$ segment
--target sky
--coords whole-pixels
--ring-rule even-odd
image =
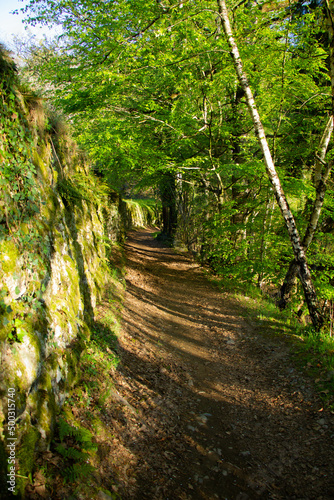
[[[30,32],[38,38],[43,38],[43,34],[47,34],[50,32],[44,27],[33,27],[29,26],[27,30],[22,22],[25,16],[24,14],[20,13],[17,15],[10,14],[11,11],[22,8],[29,3],[28,0],[21,1],[17,0],[0,0],[0,42],[9,48],[13,48],[13,35],[22,36],[26,36]]]

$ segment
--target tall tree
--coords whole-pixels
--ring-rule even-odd
[[[159,183],[164,174],[182,172],[177,183],[191,187],[198,195],[192,207],[203,224],[211,226],[215,247],[223,230],[222,219],[227,213],[235,229],[235,251],[242,250],[245,259],[255,255],[255,249],[261,238],[255,234],[261,224],[262,232],[274,226],[262,223],[268,199],[260,149],[254,140],[253,125],[246,111],[244,78],[235,74],[229,54],[228,37],[221,37],[221,21],[223,4],[212,0],[159,1],[123,0],[117,2],[97,0],[53,0],[30,0],[31,22],[52,22],[62,25],[64,33],[52,53],[42,59],[39,68],[53,85],[52,91],[58,102],[72,118],[80,133],[82,144],[89,148],[96,162],[96,167],[119,186],[136,180]],[[305,191],[309,188],[307,176],[303,179],[306,161],[314,144],[314,133],[323,117],[317,118],[317,106],[323,94],[316,84],[322,77],[324,54],[320,53],[299,53],[294,49],[295,42],[300,35],[290,31],[292,17],[290,9],[272,10],[272,4],[259,7],[239,2],[233,10],[235,32],[240,39],[246,70],[257,96],[258,109],[263,119],[263,127],[253,104],[249,105],[261,147],[267,162],[267,172],[287,226],[294,252],[302,264],[303,284],[315,326],[319,326],[322,320],[317,311],[316,297],[294,219],[287,203],[263,132],[265,127],[286,192],[296,197],[296,184]],[[232,197],[234,201],[228,210],[227,203]],[[276,251],[275,257],[282,261],[282,256]],[[309,65],[316,77],[310,77]],[[306,110],[310,119],[304,120]],[[238,210],[243,216],[234,216]]]
[[[217,0],[221,20],[227,40],[229,45],[240,84],[245,93],[249,110],[254,124],[254,128],[263,153],[265,163],[268,176],[272,185],[275,196],[285,222],[289,235],[296,261],[299,267],[299,272],[304,292],[305,298],[313,325],[318,329],[323,325],[323,318],[320,312],[316,294],[307,262],[305,254],[294,218],[287,201],[274,165],[264,130],[248,80],[244,71],[242,62],[237,45],[234,39],[229,19],[228,11],[224,0]]]
[[[328,146],[333,130],[333,116],[331,116],[328,121],[319,146],[318,154],[316,155],[314,179],[316,192],[316,198],[314,202],[312,212],[302,243],[304,250],[306,252],[312,241],[316,231],[323,204],[326,191],[327,182],[332,168],[332,162],[325,163],[325,158]],[[281,309],[285,308],[291,292],[294,286],[299,270],[299,266],[297,260],[292,260],[290,264],[282,286],[280,290],[278,304]]]

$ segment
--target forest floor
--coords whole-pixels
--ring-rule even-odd
[[[315,390],[313,381],[296,368],[290,355],[289,345],[281,338],[266,334],[266,325],[260,325],[251,319],[245,305],[210,282],[199,265],[186,255],[179,254],[155,240],[150,229],[129,233],[126,245],[127,268],[125,297],[119,348],[120,364],[113,378],[120,399],[107,416],[113,420],[112,464],[106,459],[106,467],[112,467],[121,499],[159,499],[163,500],[218,499],[238,500],[255,499],[334,499],[333,413],[324,407]]]

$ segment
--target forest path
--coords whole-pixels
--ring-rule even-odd
[[[178,254],[154,240],[149,229],[130,233],[126,245],[127,265],[126,290],[119,350],[121,359],[115,382],[119,395],[128,402],[115,409],[115,429],[121,437],[115,438],[112,452],[122,499],[183,499],[226,499],[230,500],[263,499],[334,499],[333,416],[321,410],[321,402],[314,393],[310,381],[294,369],[289,358],[288,348],[284,343],[261,335],[247,318],[247,312],[236,299],[222,293],[208,281],[200,267],[186,256]]]

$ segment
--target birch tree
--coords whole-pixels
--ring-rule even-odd
[[[228,12],[225,0],[217,0],[218,8],[221,22],[232,56],[236,73],[240,84],[245,94],[250,114],[252,118],[255,132],[263,154],[266,170],[283,217],[290,239],[296,263],[298,264],[299,270],[299,274],[310,316],[313,324],[316,329],[320,329],[323,323],[323,318],[320,312],[315,289],[312,280],[305,253],[294,217],[287,202],[283,189],[274,164],[265,133],[249,83],[244,70],[238,47],[235,41],[230,24]]]
[[[317,228],[325,195],[327,182],[331,171],[332,165],[331,160],[327,163],[324,161],[330,139],[332,135],[333,127],[333,116],[331,116],[328,121],[320,143],[318,154],[316,156],[314,177],[314,181],[316,190],[316,198],[313,206],[313,210],[302,242],[305,253],[306,252],[312,241]],[[294,258],[291,262],[283,284],[280,290],[278,305],[282,310],[286,307],[290,294],[294,286],[299,270],[298,262]]]
[[[325,158],[330,140],[332,136],[334,119],[334,16],[334,2],[326,0],[326,19],[329,43],[329,69],[331,84],[331,92],[332,98],[331,115],[328,120],[325,130],[323,134],[315,160],[314,183],[316,191],[316,197],[309,223],[306,230],[302,244],[306,252],[311,243],[315,234],[324,200],[327,183],[332,167],[332,161],[325,163]],[[295,258],[290,264],[289,268],[280,291],[278,305],[282,310],[286,307],[290,294],[295,284],[296,277],[299,272],[299,263]]]

